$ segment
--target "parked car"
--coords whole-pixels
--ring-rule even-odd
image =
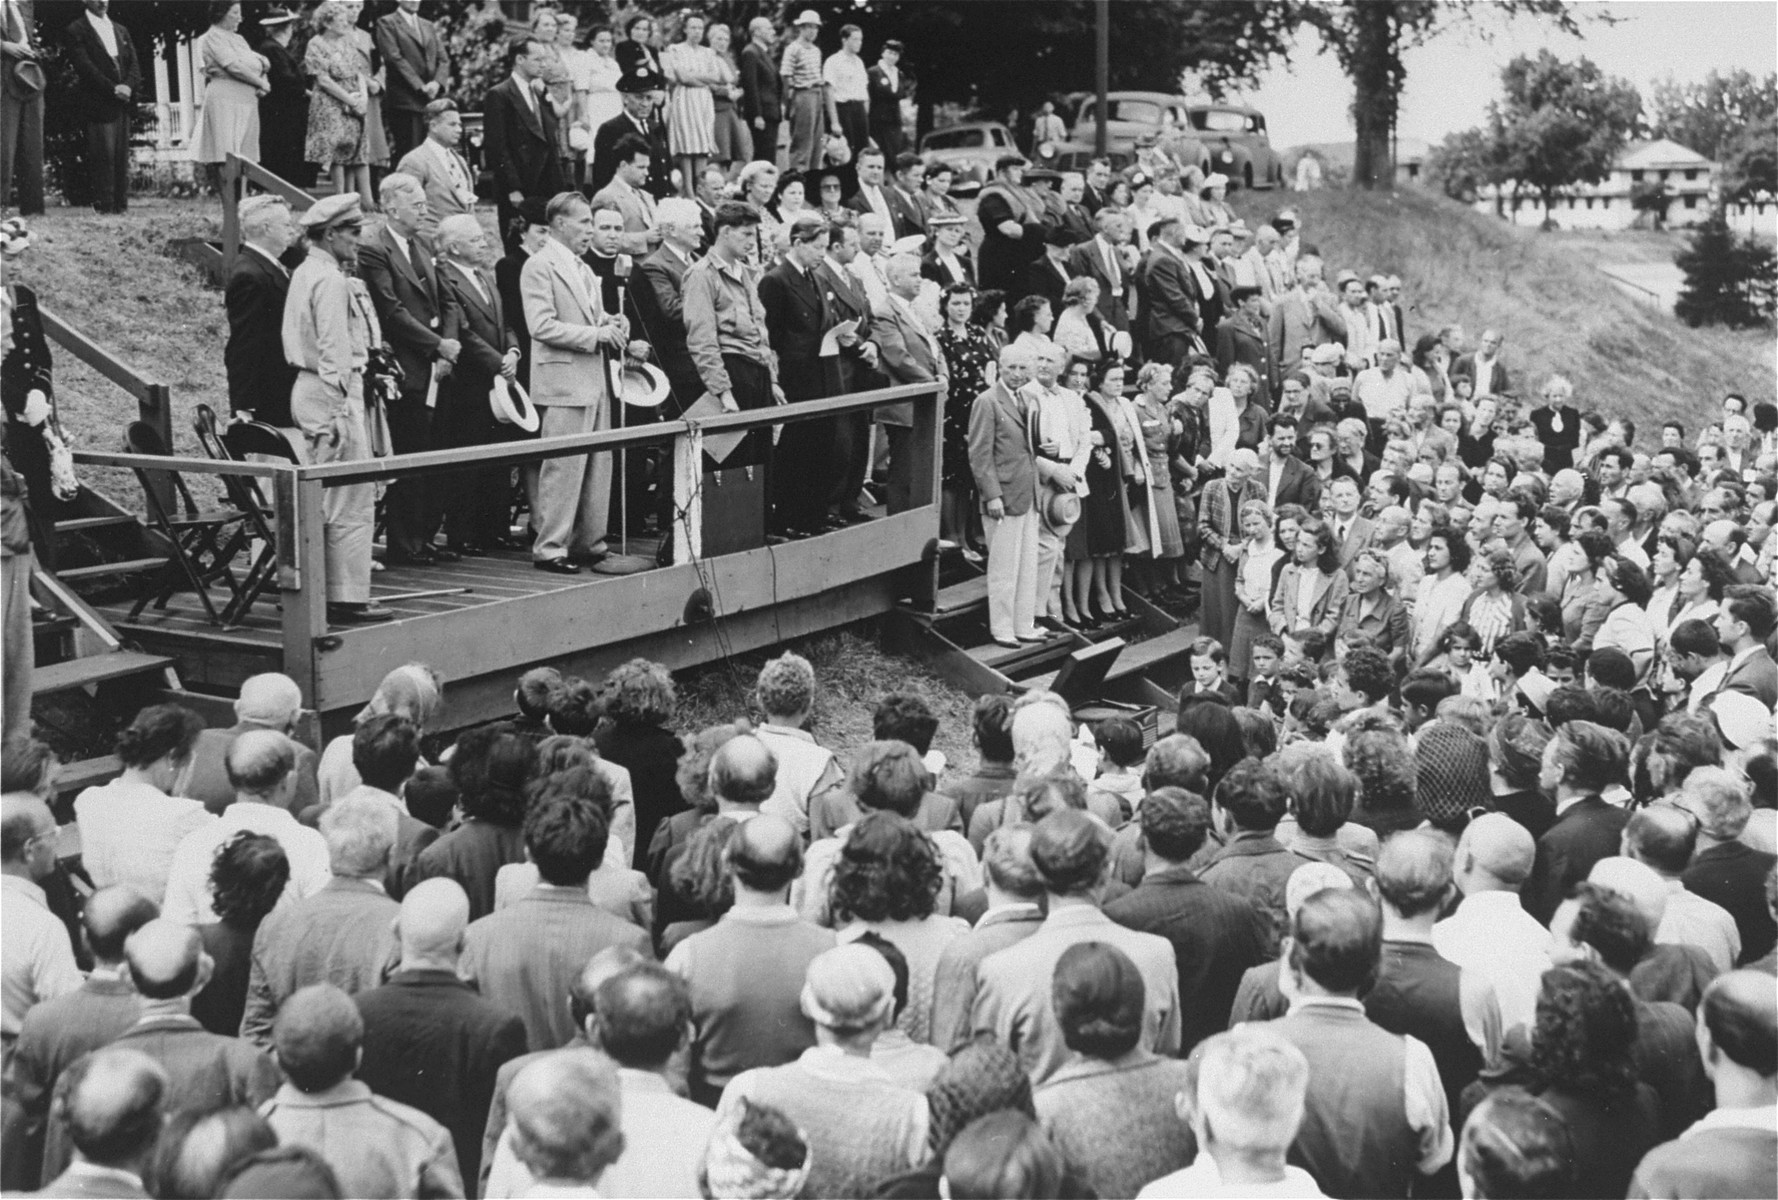
[[[1190,124],[1209,151],[1211,169],[1227,176],[1233,186],[1252,188],[1283,187],[1285,178],[1282,157],[1271,147],[1264,116],[1256,109],[1239,105],[1194,103],[1186,106]]]
[[[1182,96],[1158,92],[1125,91],[1107,93],[1106,104],[1109,114],[1106,129],[1108,150],[1134,156],[1137,139],[1144,134],[1152,134],[1187,165],[1196,165],[1206,173],[1211,169],[1208,150],[1190,117],[1188,101]],[[1096,98],[1090,96],[1082,101],[1072,135],[1072,142],[1089,147],[1096,145],[1098,122]]]
[[[1092,143],[1082,143],[1072,140],[1050,146],[1051,154],[1045,155],[1041,147],[1037,157],[1040,165],[1059,171],[1084,173],[1097,155]],[[1135,161],[1134,153],[1126,150],[1108,149],[1106,156],[1114,172],[1121,172],[1132,166]]]
[[[920,152],[925,158],[947,164],[953,171],[952,194],[963,196],[976,194],[994,176],[995,162],[1003,156],[1021,153],[1006,125],[996,122],[968,122],[930,131],[920,140]]]

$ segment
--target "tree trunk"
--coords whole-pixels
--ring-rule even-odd
[[[1351,72],[1355,89],[1353,115],[1356,134],[1353,177],[1354,185],[1367,190],[1393,191],[1395,176],[1392,136],[1400,89],[1396,21],[1391,0],[1364,0],[1353,5],[1353,40]]]

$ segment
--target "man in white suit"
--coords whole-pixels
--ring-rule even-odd
[[[627,340],[627,320],[602,308],[599,282],[581,257],[592,241],[593,219],[589,202],[576,192],[555,195],[546,208],[550,232],[542,250],[530,257],[522,268],[520,290],[532,342],[530,396],[541,412],[541,437],[593,432],[610,427],[610,401],[603,350],[622,352]],[[540,465],[535,506],[533,559],[536,569],[562,574],[579,573],[571,553],[593,564],[605,558],[612,469],[610,453],[545,458]]]
[[[457,214],[473,214],[476,202],[473,176],[467,162],[458,150],[462,135],[462,120],[454,101],[439,98],[426,106],[427,137],[400,159],[397,169],[420,180],[426,195],[430,212],[436,222]]]

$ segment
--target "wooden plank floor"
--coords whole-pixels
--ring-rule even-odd
[[[585,569],[579,576],[562,576],[535,570],[526,551],[503,551],[431,567],[397,566],[372,573],[372,597],[394,611],[400,621],[579,587],[594,586],[609,576]],[[107,618],[124,630],[202,638],[224,644],[273,648],[281,647],[282,631],[277,591],[273,588],[261,596],[241,624],[230,628],[212,624],[194,592],[175,592],[163,610],[150,605],[135,619],[128,618],[129,601],[96,606]],[[653,562],[657,542],[651,538],[632,538],[628,545],[629,554]],[[219,585],[209,592],[219,612],[229,597]],[[442,595],[411,595],[459,588],[466,590]]]

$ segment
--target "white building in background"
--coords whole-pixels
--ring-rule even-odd
[[[1717,164],[1668,138],[1630,143],[1621,153],[1606,181],[1578,186],[1559,193],[1548,214],[1561,228],[1619,230],[1638,224],[1652,226],[1652,215],[1635,208],[1634,195],[1655,185],[1663,188],[1667,201],[1664,224],[1670,229],[1701,225],[1712,212],[1717,184]],[[1527,190],[1515,198],[1510,187],[1484,187],[1473,205],[1478,211],[1497,213],[1518,225],[1536,227],[1546,219],[1541,197]],[[1727,206],[1730,224],[1744,231],[1778,232],[1778,206],[1769,195]]]

